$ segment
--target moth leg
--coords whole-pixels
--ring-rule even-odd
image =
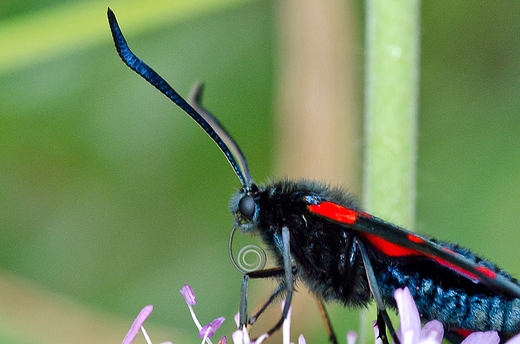
[[[292,301],[292,297],[294,292],[294,287],[292,269],[291,263],[290,244],[290,236],[288,227],[284,226],[282,229],[283,255],[284,263],[284,279],[282,283],[284,283],[287,293],[283,309],[282,310],[282,315],[280,319],[267,333],[270,336],[280,328],[287,317],[290,306]]]
[[[388,316],[386,312],[386,310],[383,312],[378,310],[377,315],[376,321],[376,325],[378,329],[379,334],[379,338],[384,342],[382,343],[388,344],[388,338],[386,334],[386,325],[385,318],[384,314],[386,314],[386,318],[388,321]]]
[[[249,279],[259,279],[266,278],[279,277],[284,275],[284,270],[280,268],[273,268],[262,270],[249,272],[244,275],[242,281],[241,288],[241,292],[239,329],[243,329],[248,323],[252,325],[258,317],[276,298],[284,289],[283,282],[279,284],[277,288],[273,292],[266,302],[256,311],[255,311],[251,317],[248,322],[247,307],[247,290]]]
[[[338,342],[335,334],[333,330],[329,315],[328,314],[325,307],[324,302],[322,298],[316,297],[316,302],[318,306],[323,321],[328,335],[329,342],[333,344],[338,344]]]
[[[284,279],[282,283],[284,283],[287,294],[286,295],[284,306],[282,310],[282,314],[280,320],[266,333],[270,336],[279,329],[280,329],[284,321],[287,317],[290,306],[292,301],[292,297],[294,292],[294,288],[292,268],[291,264],[290,243],[290,236],[288,227],[284,226],[282,229],[283,257],[284,263]]]
[[[265,302],[256,307],[249,317],[248,322],[247,320],[248,325],[253,325],[261,314],[279,297],[281,293],[285,292],[285,285],[282,281],[273,291],[270,295]],[[265,272],[269,273],[267,276],[263,274],[259,276],[249,274],[249,278],[262,278],[279,277],[284,275],[283,269],[278,268],[274,269],[264,270],[257,272]]]
[[[355,241],[360,248],[360,252],[362,257],[365,269],[370,290],[375,299],[378,311],[377,321],[376,322],[378,326],[379,330],[379,336],[383,343],[388,344],[388,339],[386,335],[386,331],[385,324],[389,331],[391,336],[396,344],[400,343],[399,339],[398,339],[394,328],[390,320],[384,304],[382,298],[375,276],[372,266],[365,247],[363,243],[355,238]]]
[[[282,281],[275,289],[266,301],[255,309],[249,317],[248,323],[249,325],[253,325],[261,314],[267,309],[267,307],[271,304],[278,298],[281,293],[285,291],[285,286],[283,282]],[[283,275],[283,271],[281,268],[280,271]]]
[[[246,295],[249,278],[259,278],[283,276],[283,280],[262,308],[266,308],[269,304],[273,302],[277,294],[281,293],[283,290],[287,293],[284,306],[282,310],[282,314],[280,320],[266,333],[269,337],[280,328],[287,317],[291,303],[294,290],[293,276],[291,264],[289,228],[285,227],[285,225],[282,229],[283,255],[284,263],[284,269],[279,268],[256,271],[245,274],[242,281],[241,294],[240,317],[240,322],[239,329],[243,329],[247,323],[247,299]]]

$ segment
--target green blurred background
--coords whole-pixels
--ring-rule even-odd
[[[146,304],[156,306],[147,326],[154,341],[198,342],[193,325],[178,290],[187,282],[193,286],[200,302],[195,308],[203,323],[222,315],[230,320],[238,308],[241,275],[230,264],[226,246],[232,221],[227,201],[239,184],[221,153],[199,128],[153,88],[127,69],[115,54],[106,20],[106,6],[112,7],[132,49],[173,85],[184,96],[196,79],[206,81],[205,105],[223,122],[246,153],[254,179],[261,182],[274,175],[276,96],[278,3],[274,1],[198,1],[114,2],[42,1],[2,1],[0,11],[0,343],[116,342],[122,339],[134,316]],[[417,214],[417,231],[440,239],[457,242],[492,260],[516,276],[520,276],[518,220],[520,205],[520,3],[512,1],[478,3],[461,1],[444,2],[424,1],[422,7]],[[357,320],[340,307],[331,307],[338,334],[357,329]],[[356,48],[360,63],[355,69],[362,71],[363,2],[354,2],[358,41]],[[315,330],[295,326],[295,334],[303,331],[310,342],[322,342],[325,337],[319,321],[314,321]],[[251,287],[259,294],[251,304],[262,300],[268,293],[259,283]],[[317,309],[310,307],[298,313],[303,318],[317,316]],[[221,333],[231,334],[233,323],[229,320]]]

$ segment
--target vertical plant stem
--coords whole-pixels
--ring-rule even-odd
[[[360,129],[360,97],[358,68],[359,64],[357,47],[359,47],[357,13],[354,1],[336,0],[306,1],[294,0],[277,1],[278,35],[279,33],[277,85],[278,95],[276,110],[276,167],[277,175],[282,176],[286,175],[293,179],[303,178],[322,181],[335,185],[344,185],[357,192],[360,188],[360,153],[358,141],[361,136]],[[323,333],[323,326],[319,312],[315,311],[313,296],[302,290],[293,300],[294,311],[293,316],[300,319],[293,322],[293,331],[310,335],[311,328]],[[305,309],[309,307],[313,310],[308,312],[298,312],[298,309]]]
[[[363,184],[363,203],[366,211],[407,228],[413,228],[415,218],[417,121],[419,60],[419,14],[420,4],[418,0],[366,0],[366,26],[365,37],[366,55],[365,78],[365,142]],[[371,319],[375,319],[375,309],[371,309],[362,321],[362,335],[371,337]]]

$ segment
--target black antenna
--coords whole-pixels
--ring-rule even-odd
[[[192,88],[187,98],[192,107],[202,116],[217,133],[236,159],[239,168],[243,173],[248,186],[252,183],[252,178],[251,178],[247,162],[244,155],[235,140],[231,137],[217,118],[211,114],[208,110],[203,107],[201,103],[204,84],[200,83],[196,83]]]
[[[217,144],[228,160],[239,179],[244,189],[249,190],[252,184],[252,181],[246,160],[240,149],[236,143],[216,118],[203,108],[200,104],[201,86],[197,86],[194,93],[193,100],[194,108],[189,104],[159,75],[150,67],[135,55],[129,48],[118,24],[115,15],[109,7],[107,13],[111,31],[117,52],[125,64],[151,84],[172,101],[196,121],[199,125],[213,140]],[[199,111],[195,110],[195,106]]]

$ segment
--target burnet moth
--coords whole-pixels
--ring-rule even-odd
[[[301,281],[314,293],[326,324],[330,342],[337,343],[324,307],[325,301],[337,301],[348,307],[363,307],[374,299],[378,309],[377,320],[383,342],[388,343],[385,330],[387,327],[395,343],[399,342],[385,308],[397,308],[392,295],[397,288],[409,287],[423,321],[438,319],[448,332],[455,334],[476,331],[496,330],[504,339],[520,332],[520,283],[494,264],[455,244],[445,243],[413,233],[362,211],[351,195],[339,188],[330,187],[316,182],[283,180],[266,185],[256,184],[252,180],[245,157],[237,144],[216,118],[201,105],[201,87],[196,89],[190,103],[183,99],[163,78],[131,52],[117,23],[114,13],[108,8],[108,20],[118,54],[125,64],[155,87],[196,121],[218,146],[226,157],[241,183],[241,189],[232,197],[230,209],[236,219],[230,238],[229,249],[232,262],[243,274],[240,308],[240,328],[253,324],[261,313],[276,299],[285,294],[286,300],[280,319],[267,333],[271,334],[280,328],[288,313],[296,281]],[[238,266],[232,255],[233,234],[237,229],[260,237],[276,259],[276,268],[247,271]],[[246,295],[249,278],[276,278],[279,283],[267,301],[252,315],[248,316]]]

